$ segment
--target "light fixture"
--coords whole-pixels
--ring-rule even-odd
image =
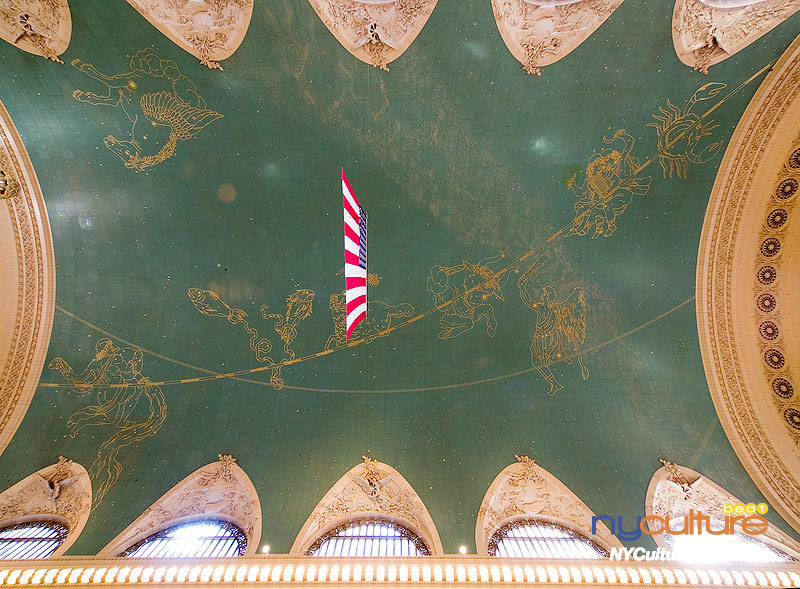
[[[465,545],[461,545],[459,548],[459,552],[462,556],[466,554],[467,552],[467,548]]]
[[[268,544],[264,544],[262,547],[261,552],[266,555],[269,555],[270,550],[270,546]]]

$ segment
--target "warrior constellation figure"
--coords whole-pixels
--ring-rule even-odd
[[[582,369],[581,374],[585,381],[590,373],[583,362],[579,346],[584,342],[586,323],[586,307],[582,289],[575,287],[568,298],[559,302],[554,301],[554,290],[550,285],[542,288],[540,297],[535,299],[530,283],[530,278],[547,260],[547,256],[541,256],[518,280],[517,284],[523,303],[537,314],[537,320],[530,351],[532,364],[551,387],[546,394],[551,395],[564,388],[556,379],[554,374],[550,368],[551,364],[562,361],[571,364],[572,359],[570,355],[573,351]]]

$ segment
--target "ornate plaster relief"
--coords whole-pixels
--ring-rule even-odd
[[[541,67],[552,64],[567,55],[589,37],[614,12],[623,0],[582,0],[575,2],[551,2],[543,0],[492,0],[492,5],[498,28],[508,48],[528,73],[541,75]]]
[[[723,519],[722,509],[723,503],[739,503],[740,500],[713,482],[691,469],[662,460],[664,466],[655,472],[648,487],[645,502],[646,515],[669,516],[672,520],[689,514],[690,510],[699,511],[706,515]],[[795,557],[800,557],[800,544],[770,524],[767,532],[757,538]],[[660,547],[670,550],[670,546],[665,542],[663,533],[652,537]],[[648,521],[648,525],[652,531],[657,528],[656,522]]]
[[[212,69],[222,69],[218,62],[231,56],[240,45],[248,29],[253,9],[253,0],[127,0],[135,9],[168,38],[185,50],[199,59],[201,63]]]
[[[364,456],[364,462],[352,468],[340,479],[333,486],[314,509],[298,535],[290,551],[291,555],[303,555],[318,537],[339,525],[364,518],[375,517],[397,522],[407,528],[425,542],[432,555],[442,555],[443,550],[437,530],[422,500],[400,473],[390,466]]]
[[[613,547],[622,547],[621,543],[602,522],[598,523],[596,536],[592,534],[591,520],[595,514],[563,483],[528,457],[515,455],[517,462],[510,465],[500,472],[489,488],[479,509],[475,532],[476,547],[479,556],[487,556],[489,540],[497,530],[508,523],[528,519],[535,519],[562,525],[577,531],[596,542],[607,550]]]
[[[676,0],[673,16],[672,30],[674,47],[681,62],[707,74],[709,67],[724,60],[747,46],[785,20],[800,8],[800,0],[770,0],[726,2],[722,0]]]
[[[52,557],[61,556],[74,542],[83,529],[91,511],[92,494],[90,480],[87,472],[82,466],[60,456],[58,463],[44,468],[25,478],[0,494],[0,527],[38,520],[54,520],[66,525],[69,530],[66,540],[56,549]]]
[[[135,543],[171,526],[191,521],[210,518],[223,520],[237,525],[245,534],[247,541],[245,556],[254,554],[261,536],[261,510],[259,500],[251,481],[230,455],[219,455],[219,460],[200,468],[185,478],[165,494],[99,552],[98,556],[115,557]]]
[[[426,23],[438,0],[309,0],[312,6],[327,27],[336,38],[349,52],[362,61],[384,70],[388,70],[388,64],[399,57],[412,43]]]
[[[56,61],[61,62],[58,56],[64,52],[68,46],[71,36],[71,17],[67,0],[4,0],[0,5],[0,38],[25,51]]]
[[[800,286],[800,225],[793,220],[800,176],[800,137],[797,133],[797,122],[800,118],[800,37],[792,44],[765,79],[740,120],[723,158],[706,212],[698,255],[696,290],[698,331],[704,366],[712,399],[725,432],[745,468],[773,507],[798,531],[800,526],[800,405],[796,391],[795,365],[800,354],[800,311],[794,294]]]
[[[0,453],[6,447],[26,412],[36,388],[44,362],[50,337],[55,304],[55,272],[52,239],[43,196],[29,157],[8,113],[0,101],[0,308],[4,309],[0,317]]]

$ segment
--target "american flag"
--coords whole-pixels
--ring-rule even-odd
[[[345,262],[344,271],[346,287],[345,291],[346,309],[346,340],[348,340],[352,332],[360,321],[366,317],[367,311],[367,300],[366,296],[367,278],[367,216],[361,207],[342,169],[343,210],[344,220],[344,246]]]

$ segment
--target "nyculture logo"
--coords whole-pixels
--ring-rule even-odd
[[[715,536],[733,535],[739,531],[751,536],[763,534],[768,530],[769,523],[763,515],[769,509],[765,504],[735,504],[725,503],[723,507],[724,518],[713,517],[716,528],[711,528],[712,518],[690,508],[689,515],[672,519],[668,516],[649,515],[644,517],[638,517],[636,527],[630,530],[624,530],[621,515],[615,519],[610,515],[592,516],[592,534],[597,535],[597,522],[605,520],[611,532],[623,540],[639,540],[643,534],[652,536],[665,533],[675,536],[707,533]],[[647,522],[653,522],[652,528]],[[720,522],[722,527],[717,527]]]

